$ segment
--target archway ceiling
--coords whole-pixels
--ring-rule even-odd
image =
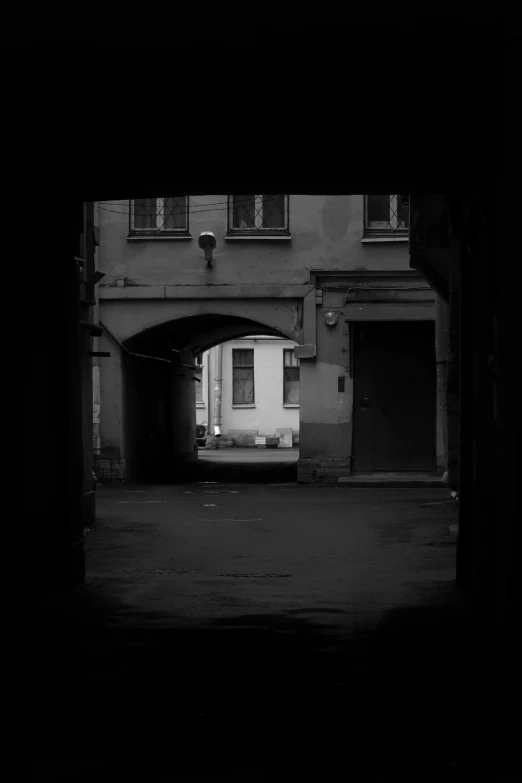
[[[205,314],[166,322],[138,333],[125,341],[125,346],[132,352],[170,358],[171,349],[180,350],[190,350],[196,353],[206,350],[216,344],[240,337],[254,334],[286,337],[280,331],[246,318],[213,314]]]

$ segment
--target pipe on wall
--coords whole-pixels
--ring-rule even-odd
[[[444,469],[447,470],[448,452],[448,428],[447,405],[447,382],[448,362],[449,340],[449,307],[439,294],[436,297],[436,341],[435,345],[436,351],[437,381],[437,397],[440,410],[444,456]]]
[[[181,350],[172,348],[170,350],[174,353],[178,354],[180,357],[180,361],[178,365],[177,366],[185,368],[200,370],[200,366],[195,364],[190,364],[181,362],[181,356],[183,352]]]
[[[172,362],[169,360],[164,358],[141,354],[132,352],[121,343],[109,329],[100,321],[99,323],[100,325],[110,338],[126,355],[134,357],[158,361],[166,364],[172,365]]]
[[[219,344],[215,349],[214,398],[214,434],[217,438],[221,436],[222,410],[222,371],[223,349],[223,345]]]

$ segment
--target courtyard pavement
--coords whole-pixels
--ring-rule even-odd
[[[93,774],[133,780],[269,779],[280,773],[292,778],[312,773],[322,779],[427,781],[483,779],[509,782],[513,760],[509,738],[493,725],[484,687],[488,677],[487,654],[466,599],[455,590],[455,542],[449,531],[457,514],[444,489],[342,489],[281,483],[201,482],[168,486],[125,486],[102,488],[97,493],[98,523],[86,533],[87,571],[86,584],[51,607],[41,600],[35,668],[40,671],[39,699],[32,710],[41,727],[36,752],[35,780],[91,780]]]

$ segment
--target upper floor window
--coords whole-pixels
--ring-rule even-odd
[[[163,198],[133,199],[130,206],[130,231],[134,234],[153,235],[188,234],[188,196],[177,196],[179,197]]]
[[[408,205],[404,203],[400,195],[367,195],[365,198],[365,235],[371,236],[402,235],[407,236],[409,231],[409,209]]]
[[[295,355],[294,349],[283,349],[283,373],[284,377],[283,386],[283,403],[286,405],[295,405],[299,404],[299,398],[300,364],[299,360]]]
[[[240,234],[253,236],[258,235],[284,235],[289,233],[289,226],[288,195],[231,195],[228,199],[228,234]]]

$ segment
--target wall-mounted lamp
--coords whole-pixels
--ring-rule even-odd
[[[211,232],[202,232],[199,237],[198,242],[199,247],[204,250],[205,258],[208,268],[212,267],[212,262],[213,258],[212,253],[213,250],[216,246],[216,240],[214,234]]]
[[[339,318],[339,314],[334,311],[327,311],[324,315],[324,320],[326,325],[330,327],[335,326],[338,322]]]

